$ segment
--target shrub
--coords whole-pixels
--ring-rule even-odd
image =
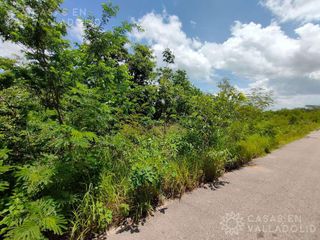
[[[161,181],[161,177],[156,167],[150,165],[138,163],[132,167],[130,178],[131,187],[132,187],[130,192],[132,203],[133,208],[131,208],[134,220],[138,220],[142,216],[144,216],[149,213],[153,208],[153,206],[157,205],[159,200]]]
[[[240,141],[239,144],[239,152],[240,158],[243,162],[247,162],[252,159],[259,156],[263,155],[266,153],[270,152],[271,142],[270,143],[270,138],[266,137],[256,134],[252,135],[251,135],[244,140]]]
[[[11,240],[31,239],[38,240],[45,239],[46,233],[50,234],[50,232],[57,235],[61,235],[66,228],[67,221],[65,220],[64,216],[58,213],[56,203],[51,199],[47,199],[43,198],[35,201],[25,201],[26,197],[21,194],[15,194],[11,199],[9,203],[9,207],[1,212],[1,216],[4,216],[2,220],[0,221],[0,225],[3,226],[0,232],[4,239]]]
[[[225,164],[227,160],[227,155],[228,157],[227,151],[223,151],[209,150],[203,155],[202,159],[203,163],[203,167],[204,179],[206,182],[210,182],[216,179],[221,176],[224,170]]]
[[[184,166],[183,162],[181,163],[170,161],[163,171],[163,179],[161,183],[161,188],[163,195],[167,198],[181,197],[181,195],[185,192],[188,185],[188,169]]]

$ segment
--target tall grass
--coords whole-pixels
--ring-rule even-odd
[[[224,131],[225,137],[220,136],[220,141],[215,143],[216,146],[212,146],[206,149],[197,148],[197,143],[192,136],[193,132],[177,124],[167,126],[166,132],[162,131],[161,127],[154,127],[147,129],[137,126],[125,126],[113,140],[112,152],[117,158],[113,167],[114,171],[122,170],[118,172],[105,172],[102,176],[98,189],[93,195],[91,187],[84,198],[83,202],[75,212],[72,231],[73,235],[80,239],[90,231],[97,232],[103,225],[118,224],[129,216],[134,222],[151,213],[155,207],[162,203],[164,199],[169,198],[181,197],[184,192],[192,190],[204,182],[214,181],[229,169],[239,166],[250,161],[254,158],[265,155],[274,149],[282,145],[304,136],[311,131],[320,128],[319,116],[313,117],[313,113],[306,113],[310,115],[292,122],[292,115],[281,112],[267,112],[262,119],[249,128],[243,124],[235,124]],[[101,203],[109,211],[103,212],[96,211]]]

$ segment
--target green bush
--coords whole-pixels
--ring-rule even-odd
[[[239,154],[241,161],[246,162],[247,162],[256,157],[261,156],[265,154],[270,152],[272,144],[270,140],[270,138],[255,134],[256,135],[251,135],[246,138],[246,139],[239,142]]]
[[[207,152],[206,152],[201,159],[202,159],[203,163],[204,180],[207,182],[210,182],[216,179],[222,175],[224,170],[228,155],[227,151],[219,151],[211,150]]]
[[[45,238],[44,232],[51,232],[54,234],[61,235],[66,228],[67,222],[63,215],[57,212],[57,206],[55,202],[50,199],[46,199],[42,198],[35,201],[25,201],[26,197],[21,194],[15,194],[10,200],[8,208],[1,212],[1,216],[4,216],[0,222],[0,226],[6,226],[1,229],[0,234],[7,240],[12,240],[29,239],[40,240]]]
[[[157,205],[159,200],[160,192],[161,180],[161,176],[158,171],[154,166],[143,164],[137,164],[132,167],[130,178],[130,182],[132,187],[130,195],[131,195],[133,205],[132,212],[134,220],[138,220],[140,217],[144,216],[152,211],[153,207]]]

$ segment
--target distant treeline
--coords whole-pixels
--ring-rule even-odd
[[[320,109],[320,105],[306,105],[306,108],[309,109]]]

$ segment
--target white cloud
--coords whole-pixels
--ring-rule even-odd
[[[264,27],[257,23],[242,24],[238,22],[232,29],[232,36],[222,44],[210,43],[205,43],[201,50],[209,59],[215,69],[224,69],[232,71],[236,75],[244,77],[253,81],[253,84],[260,84],[272,89],[282,95],[307,94],[320,94],[320,83],[319,79],[320,61],[320,46],[316,43],[320,41],[320,26],[308,23],[297,29],[298,38],[290,38],[281,30],[280,26],[274,24]]]
[[[285,104],[289,105],[287,101],[282,99],[299,99],[305,102],[311,104],[307,99],[314,99],[311,101],[318,101],[320,97],[307,97],[310,96],[320,95],[320,44],[320,25],[309,23],[303,25],[295,30],[297,37],[295,38],[290,37],[283,32],[280,26],[275,23],[265,27],[259,24],[253,22],[246,24],[237,21],[231,29],[231,37],[222,43],[208,42],[203,42],[198,39],[190,38],[183,32],[181,22],[177,16],[170,16],[165,13],[161,14],[149,13],[137,21],[145,31],[142,32],[134,31],[133,36],[139,40],[146,40],[151,46],[157,58],[159,64],[161,64],[162,52],[166,47],[172,49],[176,57],[175,67],[181,68],[187,71],[193,82],[200,81],[204,81],[211,82],[216,80],[216,70],[227,70],[239,77],[248,79],[248,86],[262,86],[275,92],[277,98],[281,99],[279,106]]]
[[[312,95],[307,94],[309,95],[305,95],[285,96],[277,96],[275,100],[275,103],[278,109],[279,108],[283,107],[290,108],[304,107],[307,105],[319,105],[320,101],[320,95]]]
[[[4,41],[0,39],[0,57],[13,58],[21,58],[23,55],[22,51],[23,49],[22,47],[16,44],[9,41]]]
[[[207,57],[202,54],[199,50],[203,45],[198,39],[188,38],[182,30],[182,25],[178,17],[173,15],[169,16],[164,12],[162,15],[153,13],[150,13],[138,20],[139,25],[145,30],[141,32],[134,30],[132,36],[139,40],[147,40],[154,52],[160,65],[162,64],[162,51],[168,47],[173,50],[176,57],[176,67],[178,67],[187,70],[190,76],[194,79],[210,80],[212,69],[211,65]]]
[[[305,22],[314,21],[320,21],[320,0],[263,0],[262,4],[265,5],[269,9],[283,22],[292,20]]]
[[[70,36],[74,39],[80,42],[84,41],[83,40],[84,33],[85,29],[83,21],[80,19],[76,19],[76,20],[72,26],[70,26],[68,31],[69,35]]]

